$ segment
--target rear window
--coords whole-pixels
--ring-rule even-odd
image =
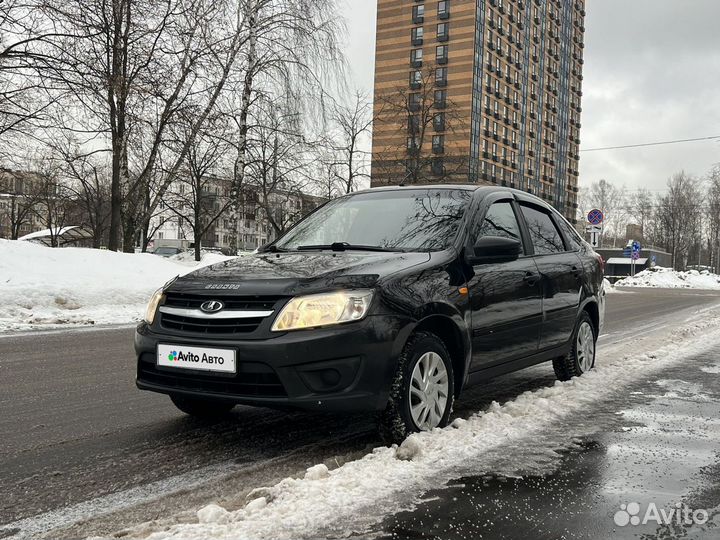
[[[576,230],[564,219],[558,215],[554,215],[554,220],[560,229],[564,233],[568,246],[568,250],[575,251],[582,249],[582,241]]]
[[[563,252],[565,251],[565,246],[559,231],[549,214],[544,211],[523,204],[521,208],[527,224],[534,249],[536,255],[542,255]]]

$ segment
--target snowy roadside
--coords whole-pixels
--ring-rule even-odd
[[[209,265],[230,258],[208,253],[200,263],[170,260],[150,254],[128,254],[81,248],[53,249],[26,242],[0,240],[0,332],[57,328],[74,325],[128,324],[140,320],[150,296],[153,292],[175,276],[188,273],[199,266]]]
[[[146,532],[156,530],[148,537],[153,540],[170,539],[294,539],[344,535],[366,531],[385,515],[409,507],[424,490],[437,487],[449,478],[458,476],[473,463],[474,468],[483,455],[506,448],[511,449],[525,440],[535,440],[550,456],[556,452],[557,437],[547,437],[548,433],[562,428],[563,422],[600,401],[610,399],[631,383],[681,361],[689,355],[702,352],[720,341],[720,310],[697,312],[676,330],[658,332],[645,340],[634,340],[634,350],[649,350],[646,354],[626,355],[627,343],[601,347],[597,369],[582,378],[525,393],[501,405],[497,403],[465,420],[456,420],[452,427],[410,437],[401,447],[380,447],[364,457],[332,470],[320,465],[313,467],[301,478],[287,478],[273,486],[254,490],[244,507],[231,511],[213,504],[197,511],[197,523],[176,525],[160,530],[159,524],[148,523],[123,533],[133,538],[146,537]],[[464,472],[478,473],[476,468]]]
[[[684,272],[662,267],[655,267],[638,273],[633,277],[628,277],[620,280],[615,283],[615,288],[628,287],[673,288],[681,288],[703,290],[720,290],[720,276],[712,273],[706,270],[702,271],[692,270]]]

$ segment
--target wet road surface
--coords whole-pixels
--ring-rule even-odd
[[[384,540],[439,539],[445,540],[488,539],[663,539],[680,538],[714,540],[720,538],[720,349],[719,345],[707,352],[628,387],[627,392],[587,413],[587,417],[570,419],[564,427],[569,446],[555,449],[557,455],[548,461],[546,452],[535,455],[520,448],[506,448],[490,467],[477,471],[477,475],[455,479],[440,489],[423,494],[420,504],[411,510],[388,517],[367,539]],[[594,427],[588,431],[588,418]]]
[[[131,328],[0,336],[0,526],[29,518],[22,530],[0,529],[0,537],[19,538],[33,531],[40,535],[46,522],[62,523],[55,514],[33,521],[32,516],[60,511],[71,527],[51,537],[72,537],[115,530],[127,525],[194,508],[214,499],[230,507],[242,506],[247,488],[271,484],[310,465],[330,459],[336,464],[359,456],[378,443],[372,419],[364,414],[348,418],[237,407],[228,419],[209,424],[191,420],[174,409],[166,397],[135,390]],[[609,295],[605,334],[602,339],[609,343],[625,340],[633,332],[644,332],[666,323],[669,315],[719,303],[719,294],[696,291],[637,290]],[[468,416],[493,400],[502,402],[526,391],[554,383],[554,377],[547,365],[491,382],[469,393],[456,407],[458,416]],[[94,520],[89,530],[75,520],[105,512],[106,517]],[[183,493],[182,501],[157,499],[158,493]],[[603,441],[589,442],[586,449],[602,448]],[[578,452],[579,457],[592,452]]]

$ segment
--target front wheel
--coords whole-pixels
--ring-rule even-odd
[[[170,396],[173,403],[179,410],[191,416],[204,419],[210,419],[223,416],[229,412],[235,405],[230,402],[189,397],[175,394]]]
[[[381,414],[379,420],[379,430],[382,437],[387,443],[400,443],[411,433],[422,431],[429,431],[437,427],[445,427],[448,423],[454,399],[454,379],[452,361],[443,341],[430,332],[417,332],[409,339],[400,356],[387,407]]]
[[[591,319],[587,312],[583,312],[576,325],[573,335],[573,345],[571,351],[565,356],[558,358],[553,361],[553,365],[555,373],[558,379],[562,381],[567,381],[574,377],[580,376],[587,372],[595,366],[595,359],[597,336]]]

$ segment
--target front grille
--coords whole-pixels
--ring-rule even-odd
[[[194,318],[165,313],[161,313],[160,321],[162,326],[167,329],[184,332],[189,332],[198,334],[215,335],[230,335],[243,334],[253,332],[257,329],[265,317],[234,319],[219,319],[215,320]]]
[[[184,315],[165,313],[160,312],[159,322],[162,328],[175,332],[187,333],[219,337],[228,337],[251,334],[257,330],[266,318],[262,316],[224,319],[200,318]],[[230,297],[186,294],[180,293],[166,293],[166,298],[163,305],[168,307],[186,309],[199,309],[202,304],[210,300],[218,300],[224,303],[224,310],[249,311],[276,311],[277,304],[284,298],[275,296],[246,296]]]
[[[281,297],[269,296],[232,297],[212,296],[202,296],[178,293],[166,293],[166,297],[164,305],[172,307],[199,309],[204,302],[211,300],[221,300],[225,306],[225,309],[240,310],[254,310],[263,311],[272,310]]]
[[[160,385],[174,389],[234,395],[240,397],[286,397],[287,394],[278,376],[270,366],[257,362],[238,362],[236,374],[201,373],[177,368],[159,368],[156,364],[156,355],[152,353],[143,353],[138,364],[138,379],[148,383]]]

